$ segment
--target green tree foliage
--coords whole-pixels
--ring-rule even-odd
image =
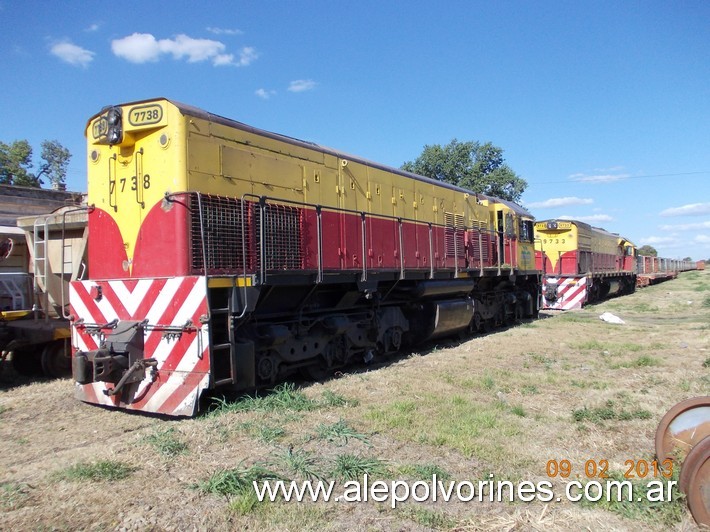
[[[638,254],[640,255],[656,257],[657,255],[657,250],[653,247],[649,245],[645,245],[639,248],[638,249]]]
[[[43,182],[41,178],[45,176],[52,184],[63,185],[66,177],[66,172],[71,155],[69,151],[56,140],[42,142],[41,163],[36,173],[32,172],[32,148],[27,140],[17,140],[9,144],[0,141],[0,183],[22,186],[35,187],[40,187]]]
[[[447,182],[473,191],[514,201],[519,201],[527,185],[526,181],[517,175],[505,162],[502,149],[489,142],[484,144],[475,141],[463,142],[453,139],[449,144],[442,146],[437,144],[425,146],[420,156],[414,161],[405,162],[401,168],[406,171]]]
[[[27,186],[39,186],[39,182],[36,181],[30,171],[32,164],[32,148],[26,140],[17,140],[8,145],[0,141],[0,183],[5,184],[11,184]]]

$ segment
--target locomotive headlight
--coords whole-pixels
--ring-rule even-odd
[[[119,144],[122,140],[123,135],[122,132],[122,111],[120,107],[113,107],[108,110],[106,120],[107,118],[108,127],[107,138],[110,145]]]

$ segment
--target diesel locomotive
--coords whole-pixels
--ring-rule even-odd
[[[473,332],[536,316],[540,307],[541,276],[535,264],[533,217],[519,205],[376,163],[312,143],[265,131],[164,98],[109,106],[88,120],[86,132],[88,163],[88,258],[90,278],[71,283],[70,300],[73,345],[72,370],[77,397],[83,401],[133,410],[182,416],[195,415],[203,393],[213,390],[247,390],[270,385],[300,371],[317,377],[354,361],[369,361],[442,336]]]
[[[536,265],[543,275],[542,287],[543,309],[568,310],[582,307],[585,303],[598,301],[610,296],[630,293],[635,290],[637,270],[636,262],[637,250],[633,243],[621,236],[579,221],[569,220],[547,220],[535,222]]]

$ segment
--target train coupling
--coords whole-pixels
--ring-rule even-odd
[[[118,393],[123,386],[130,383],[139,382],[145,378],[145,372],[148,367],[155,366],[154,359],[144,359],[144,335],[145,321],[120,321],[113,327],[112,332],[103,338],[98,349],[85,352],[81,351],[76,352],[72,360],[72,371],[74,380],[81,384],[100,381],[116,384],[114,393]]]

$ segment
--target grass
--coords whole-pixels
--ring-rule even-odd
[[[26,484],[11,482],[0,482],[0,509],[4,512],[15,510],[23,507],[27,502],[29,498],[30,486]]]
[[[643,420],[649,419],[653,416],[650,411],[643,409],[618,409],[614,401],[608,400],[603,406],[592,408],[585,407],[572,411],[572,417],[575,422],[589,422],[597,424],[601,424],[605,421],[628,421],[636,419]]]
[[[306,480],[320,480],[325,478],[325,473],[319,466],[319,462],[315,456],[311,453],[302,449],[295,449],[288,447],[287,449],[277,454],[275,460],[268,465],[287,472],[287,476],[291,478],[295,477]]]
[[[178,437],[178,433],[173,426],[163,431],[157,431],[145,437],[145,441],[155,449],[160,454],[166,457],[174,457],[188,452],[188,445]]]
[[[506,444],[521,434],[519,413],[511,412],[508,406],[491,394],[490,401],[472,400],[466,396],[442,392],[418,395],[416,400],[402,400],[383,405],[373,406],[366,414],[373,424],[375,429],[412,442],[458,450],[465,458],[476,456],[507,468],[519,459],[520,455],[508,456],[504,451],[500,440],[505,440]]]
[[[341,481],[346,481],[361,480],[366,473],[370,477],[380,477],[388,475],[388,470],[384,462],[376,458],[361,456],[347,453],[337,455],[333,461],[330,476],[335,479]]]
[[[456,521],[442,512],[435,511],[421,506],[409,505],[399,509],[399,514],[403,517],[412,521],[426,528],[437,530],[449,530],[455,528]]]
[[[710,308],[710,296],[706,296],[708,297],[705,297],[701,305],[704,308]]]
[[[210,412],[211,416],[232,412],[281,412],[285,411],[306,412],[317,410],[322,408],[337,407],[357,406],[357,401],[348,399],[341,395],[329,390],[323,392],[320,400],[310,398],[293,383],[287,382],[277,386],[263,394],[259,394],[243,396],[235,401],[229,401],[223,398],[213,398],[214,403]]]
[[[253,482],[261,482],[265,480],[283,480],[283,478],[275,472],[260,465],[253,465],[247,468],[240,468],[224,469],[217,471],[210,476],[207,480],[196,485],[195,488],[204,493],[213,494],[229,497],[244,495],[249,493],[253,494]]]
[[[438,480],[442,480],[443,481],[451,479],[451,474],[441,467],[436,464],[428,463],[423,464],[403,465],[398,468],[398,472],[403,476],[417,480],[430,481],[435,474]]]
[[[587,508],[603,509],[628,519],[663,525],[669,528],[677,524],[685,517],[687,510],[684,495],[679,491],[677,483],[679,471],[677,467],[673,477],[676,482],[671,491],[670,501],[668,495],[665,491],[667,487],[667,478],[661,477],[632,480],[624,478],[623,473],[619,472],[612,472],[607,480],[621,482],[629,480],[632,486],[633,500],[628,500],[627,496],[618,497],[612,496],[609,502],[605,496],[596,502],[589,501],[582,498],[580,505]],[[654,501],[656,493],[649,494],[650,490],[654,488],[652,481],[662,482],[663,488],[663,501]],[[616,488],[610,492],[615,495]],[[606,485],[604,480],[601,485]],[[621,492],[625,495],[628,491]]]
[[[316,428],[316,438],[340,445],[345,445],[352,439],[358,440],[369,445],[369,441],[366,435],[358,432],[353,428],[344,420],[341,418],[340,420],[332,424],[319,424]]]
[[[610,366],[611,369],[628,368],[640,368],[647,367],[660,366],[662,362],[658,358],[647,355],[642,355],[631,361],[617,363]]]
[[[60,479],[72,481],[91,481],[95,482],[102,481],[119,481],[127,478],[138,469],[119,461],[109,460],[103,460],[103,461],[75,464],[57,473]]]

